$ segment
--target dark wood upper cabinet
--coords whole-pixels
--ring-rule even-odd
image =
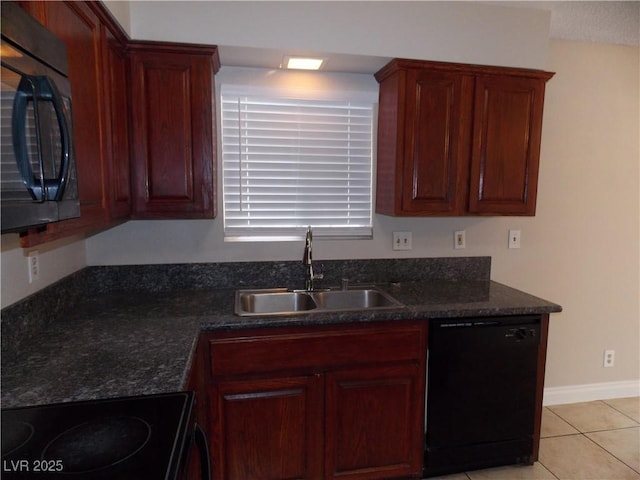
[[[133,218],[214,218],[216,211],[215,192],[215,171],[214,76],[220,66],[216,47],[144,42],[132,42],[129,46],[132,119],[132,160]]]
[[[155,42],[132,42],[101,2],[77,1],[20,1],[19,5],[65,42],[67,47],[72,98],[72,109],[81,212],[80,218],[53,223],[21,234],[21,246],[27,247],[74,235],[93,233],[113,226],[130,218],[211,218],[215,216],[215,134],[214,75],[220,67],[216,47]]]
[[[27,247],[74,235],[90,233],[108,228],[129,217],[130,205],[128,123],[128,109],[125,46],[128,39],[100,2],[19,2],[24,9],[66,43],[67,49],[70,81],[72,93],[72,112],[81,214],[79,218],[48,224],[44,228],[34,229],[21,234],[21,246]]]
[[[513,215],[534,215],[535,211],[541,129],[545,83],[554,74],[543,71],[395,59],[375,75],[380,83],[380,99],[378,137],[377,213],[402,216]]]

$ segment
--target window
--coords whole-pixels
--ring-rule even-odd
[[[372,149],[374,102],[360,99],[292,98],[281,95],[247,95],[237,88],[226,88],[223,84],[221,96],[223,193],[225,238],[229,240],[285,240],[301,238],[309,224],[313,227],[315,236],[346,237],[372,237]]]

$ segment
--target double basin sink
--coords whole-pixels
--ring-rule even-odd
[[[386,309],[403,307],[402,304],[385,292],[375,287],[354,287],[344,290],[300,291],[293,291],[285,289],[272,289],[240,290],[236,291],[235,304],[235,313],[240,316],[273,315],[289,315],[297,313],[307,313],[336,311]]]

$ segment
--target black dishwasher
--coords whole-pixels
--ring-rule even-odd
[[[425,449],[425,476],[430,476],[500,465],[532,462],[538,356],[542,317],[538,315],[432,320],[429,327]]]

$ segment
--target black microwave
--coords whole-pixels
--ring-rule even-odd
[[[17,232],[80,215],[71,112],[71,96],[65,43],[12,2],[3,1],[1,13],[0,140],[0,180],[1,232]]]

